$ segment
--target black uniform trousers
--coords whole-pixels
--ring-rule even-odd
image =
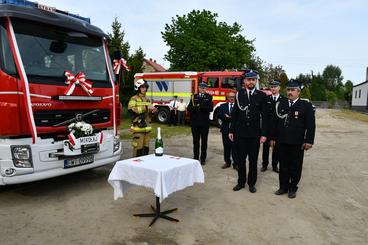
[[[304,150],[301,149],[302,145],[299,144],[297,145],[279,144],[280,168],[279,176],[280,188],[286,190],[297,191],[297,186],[301,178],[303,161],[304,154]]]
[[[202,161],[206,161],[207,151],[207,146],[209,129],[209,125],[204,125],[206,126],[193,126],[191,127],[193,140],[193,147],[194,159]],[[199,156],[199,152],[200,146],[201,144],[201,153]]]
[[[177,124],[177,117],[176,110],[170,110],[169,126],[173,125],[176,126]]]
[[[231,164],[231,160],[230,156],[232,157],[233,161],[233,165],[237,165],[238,163],[236,148],[236,146],[234,142],[230,140],[228,134],[226,134],[222,133],[222,139],[224,151],[224,159],[225,163],[229,165]]]
[[[246,159],[248,156],[249,168],[248,178],[248,182],[249,187],[255,186],[257,179],[257,164],[258,156],[260,145],[259,138],[236,138],[236,148],[238,156],[238,185],[244,187],[247,179],[246,174]]]
[[[267,167],[269,164],[269,156],[270,142],[268,137],[267,140],[267,141],[263,143],[262,156],[262,166]],[[272,167],[275,168],[276,168],[279,162],[279,154],[278,152],[279,150],[277,145],[275,145],[272,149]]]

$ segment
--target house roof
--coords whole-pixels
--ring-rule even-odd
[[[162,66],[161,65],[156,63],[154,60],[150,59],[144,59],[144,60],[146,63],[147,64],[152,67],[153,67],[156,72],[163,72],[167,70]]]
[[[366,83],[368,83],[368,79],[367,81],[365,81],[359,84],[352,86],[355,87],[362,85]]]

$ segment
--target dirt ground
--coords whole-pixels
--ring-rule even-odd
[[[232,169],[220,169],[223,162],[221,138],[217,128],[212,128],[209,138],[208,163],[204,166],[205,184],[197,184],[184,190],[171,194],[162,204],[163,209],[177,207],[179,211],[172,213],[172,217],[178,218],[181,222],[175,223],[160,219],[149,229],[149,218],[132,217],[133,213],[150,212],[149,205],[154,203],[154,196],[151,190],[139,187],[130,189],[122,200],[113,201],[113,190],[107,181],[111,166],[29,184],[0,188],[0,244],[107,244],[111,245],[126,244],[296,244],[368,244],[368,124],[336,117],[334,110],[317,110],[317,133],[314,148],[305,155],[303,175],[296,199],[290,199],[285,196],[277,196],[273,194],[278,187],[278,175],[270,170],[263,173],[258,172],[257,193],[251,194],[247,188],[235,193],[232,188],[236,183],[237,173]],[[166,154],[192,157],[191,136],[177,138],[164,139]],[[131,156],[129,144],[125,142],[123,159]]]

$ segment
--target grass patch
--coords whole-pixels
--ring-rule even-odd
[[[336,116],[348,119],[356,120],[361,121],[367,123],[368,123],[368,115],[363,113],[358,112],[350,110],[343,109],[345,110],[340,110],[335,112],[335,114]]]
[[[153,122],[151,125],[152,129],[151,134],[152,138],[155,138],[157,135],[157,128],[161,126],[161,134],[163,138],[166,138],[176,136],[186,136],[191,134],[191,129],[189,125],[179,126],[171,126],[171,127],[166,124],[156,123],[158,122]],[[121,139],[131,139],[132,135],[130,131],[131,121],[129,118],[123,118],[120,125],[120,131]]]

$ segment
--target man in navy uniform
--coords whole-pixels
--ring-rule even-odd
[[[255,186],[257,178],[257,162],[260,145],[266,141],[268,118],[267,96],[261,91],[256,89],[256,85],[258,81],[258,76],[257,72],[248,69],[244,74],[244,89],[240,89],[236,95],[235,104],[232,114],[231,127],[230,125],[229,136],[230,140],[235,141],[237,153],[238,153],[238,183],[232,190],[237,191],[245,187],[246,179],[251,193],[256,193],[256,188]],[[248,180],[246,176],[246,167],[245,163],[248,156],[249,167]]]
[[[282,100],[287,100],[287,98],[280,94],[280,86],[281,82],[277,80],[272,80],[269,84],[272,94],[267,97],[267,102],[269,109],[269,115],[270,119],[271,119],[274,112],[276,103]],[[271,138],[267,137],[267,141],[263,144],[262,157],[262,165],[261,172],[265,172],[267,169],[269,162],[269,157],[270,139]],[[278,153],[278,147],[276,146],[272,148],[272,167],[273,171],[278,173],[279,172],[278,165],[279,160]],[[268,120],[270,124],[272,123],[272,120]],[[269,124],[269,128],[272,126],[271,124],[270,126]]]
[[[294,80],[290,80],[287,84],[287,94],[288,100],[279,102],[275,105],[274,123],[271,132],[271,146],[277,145],[279,149],[280,163],[279,183],[281,187],[274,193],[277,195],[281,195],[287,193],[289,198],[295,198],[298,187],[298,184],[301,178],[304,153],[305,150],[311,149],[314,143],[315,131],[315,117],[312,105],[310,102],[300,99],[300,93],[303,85],[298,81]]]
[[[193,94],[187,108],[190,114],[190,123],[192,132],[193,142],[193,147],[194,159],[200,160],[201,164],[205,166],[207,154],[207,145],[209,129],[209,114],[213,109],[213,105],[212,96],[206,93],[207,84],[202,81],[199,85],[199,94]],[[199,151],[200,147],[201,149],[201,153],[199,156]]]
[[[233,164],[233,168],[237,170],[237,156],[234,142],[230,140],[228,135],[231,121],[231,117],[232,111],[234,107],[234,101],[236,92],[232,91],[230,91],[227,95],[228,102],[221,104],[219,108],[218,114],[218,118],[220,118],[222,122],[221,124],[221,128],[220,130],[222,134],[222,139],[224,151],[224,159],[225,163],[222,167],[222,169],[228,168],[231,167],[231,158],[232,156]]]

